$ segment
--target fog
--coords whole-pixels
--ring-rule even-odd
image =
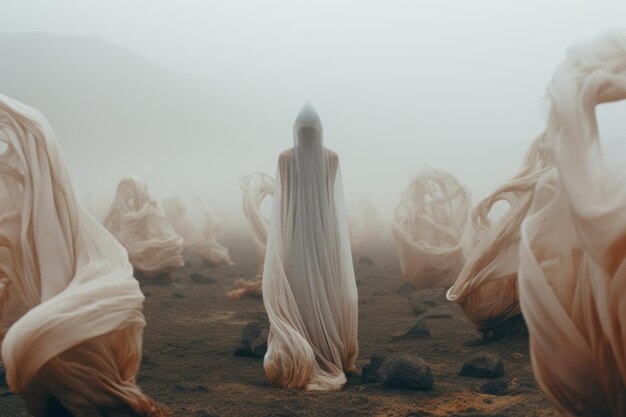
[[[274,174],[278,152],[292,145],[292,126],[296,115],[306,99],[313,102],[324,124],[325,145],[340,154],[348,209],[364,198],[373,202],[388,219],[412,175],[426,164],[444,166],[470,188],[474,203],[516,171],[531,140],[542,131],[546,116],[546,86],[570,43],[622,26],[626,3],[611,1],[366,1],[131,1],[29,1],[3,0],[0,13],[0,92],[38,108],[48,117],[58,135],[77,193],[91,205],[110,203],[118,180],[131,173],[145,178],[155,198],[177,195],[187,200],[201,194],[230,225],[242,222],[240,177],[257,170]],[[607,105],[600,113],[601,131],[612,137],[626,131],[622,111]]]

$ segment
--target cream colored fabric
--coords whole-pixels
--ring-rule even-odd
[[[228,293],[228,296],[233,299],[241,298],[247,295],[260,295],[262,290],[262,276],[266,251],[267,233],[269,225],[269,219],[265,218],[261,212],[261,206],[265,198],[273,195],[274,191],[274,179],[268,174],[259,172],[244,176],[239,183],[243,193],[243,210],[249,225],[251,234],[257,250],[258,264],[257,274],[255,279],[250,280],[238,279],[235,283],[239,288]]]
[[[221,232],[220,220],[216,218],[208,205],[204,200],[200,200],[201,209],[204,222],[197,241],[196,252],[203,261],[210,266],[233,265],[229,255],[228,249],[224,246],[217,242],[217,238],[220,236]]]
[[[472,211],[472,219],[465,250],[467,260],[454,284],[447,292],[448,299],[459,303],[470,320],[483,332],[488,332],[507,319],[520,313],[517,286],[517,274],[519,263],[518,251],[520,235],[520,226],[526,215],[535,192],[537,182],[545,172],[553,166],[552,161],[544,148],[546,133],[536,138],[527,153],[522,168],[518,174],[480,202]],[[495,204],[501,201],[507,202],[508,206],[503,214],[494,222],[489,216]]]
[[[436,288],[447,288],[453,284],[464,263],[462,244],[462,237],[468,221],[471,201],[469,194],[451,173],[441,168],[426,167],[412,180],[397,207],[391,224],[396,250],[404,277],[415,289]]]
[[[595,113],[596,104],[626,99],[626,33],[614,33],[570,48],[565,61],[557,70],[548,91],[552,104],[548,127],[548,143],[556,166],[539,181],[531,208],[521,227],[519,286],[521,307],[528,326],[533,367],[538,381],[555,405],[565,416],[626,416],[626,242],[626,171],[623,165],[615,169],[610,168],[602,154]]]
[[[6,379],[11,390],[25,397],[30,413],[41,415],[48,396],[53,395],[76,417],[104,416],[110,409],[130,407],[142,415],[159,415],[154,403],[141,392],[134,381],[141,361],[142,332],[145,322],[142,313],[143,297],[124,248],[77,202],[54,134],[46,119],[39,112],[0,94],[0,140],[8,144],[8,149],[0,157],[0,321],[1,360],[6,368]]]
[[[164,199],[163,206],[166,215],[173,227],[176,233],[183,238],[183,246],[185,250],[196,254],[206,263],[211,266],[232,265],[227,248],[217,242],[217,239],[221,233],[220,222],[214,215],[205,200],[199,199],[202,222],[200,227],[194,225],[189,219],[186,206],[183,201],[176,197],[172,197]]]
[[[158,203],[149,196],[146,183],[138,177],[130,176],[121,180],[117,188],[116,194],[103,222],[105,226],[127,250],[133,267],[147,276],[170,273],[184,265],[183,254],[183,239],[175,233],[173,228]]]
[[[312,390],[339,390],[346,382],[344,371],[354,371],[358,351],[357,340],[358,312],[357,294],[338,158],[335,153],[323,147],[321,121],[311,106],[307,104],[299,114],[294,127],[295,146],[279,156],[274,198],[262,281],[263,299],[270,323],[268,349],[264,361],[266,374],[272,383],[285,387]]]

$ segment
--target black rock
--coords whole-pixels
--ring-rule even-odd
[[[410,283],[405,283],[397,289],[396,288],[396,293],[400,295],[405,295],[409,293],[414,291],[414,289],[411,285]]]
[[[465,376],[481,378],[495,378],[503,376],[505,373],[503,362],[501,358],[492,354],[482,352],[465,362],[460,372],[460,375]]]
[[[396,388],[420,390],[426,390],[432,388],[433,384],[433,377],[431,369],[422,358],[405,354],[390,355],[383,363],[380,368],[381,384],[382,388]]]
[[[509,395],[509,387],[506,381],[502,379],[496,379],[487,382],[480,386],[480,392],[487,394],[495,395],[500,396]]]
[[[216,279],[212,277],[203,275],[198,273],[192,273],[190,276],[190,280],[195,283],[204,285],[213,284],[216,282]]]
[[[377,383],[381,381],[381,377],[379,372],[382,365],[385,360],[385,357],[379,354],[374,354],[370,359],[370,363],[363,366],[362,371],[362,383]]]
[[[416,322],[408,326],[400,332],[396,334],[392,337],[392,340],[414,339],[431,336],[431,332],[427,325],[422,319],[418,319]]]
[[[445,297],[445,291],[442,289],[427,289],[419,291],[411,292],[406,293],[414,315],[418,316],[434,308],[442,305],[446,302]]]
[[[239,357],[244,356],[262,358],[265,354],[267,350],[267,339],[269,331],[269,323],[265,322],[251,322],[244,327],[240,341],[234,351],[234,355]]]
[[[371,266],[375,264],[374,263],[372,259],[368,256],[360,256],[359,259],[359,263],[369,265]]]

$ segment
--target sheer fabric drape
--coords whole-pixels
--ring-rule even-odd
[[[267,352],[264,361],[265,372],[271,382],[285,387],[312,390],[327,390],[340,389],[346,382],[344,371],[355,371],[354,362],[358,353],[357,338],[358,314],[357,295],[338,158],[336,154],[322,146],[322,126],[315,112],[308,104],[300,113],[294,127],[295,147],[282,153],[279,159],[263,276],[263,298],[270,324]]]
[[[45,117],[32,108],[0,95],[0,139],[9,147],[0,157],[0,310],[1,359],[6,369],[6,378],[10,389],[24,397],[31,413],[40,416],[50,395],[54,396],[75,416],[101,416],[112,410],[129,408],[143,415],[160,415],[155,404],[140,391],[135,382],[141,359],[142,333],[145,323],[142,313],[143,297],[124,248],[77,202],[54,134]]]
[[[471,217],[471,225],[464,239],[466,262],[454,284],[447,292],[448,299],[459,303],[468,317],[480,331],[487,333],[506,320],[520,313],[517,285],[517,276],[519,265],[519,255],[520,225],[526,216],[535,192],[536,185],[541,176],[554,165],[545,148],[546,133],[536,138],[527,152],[522,168],[517,175],[508,181],[474,207]],[[495,204],[501,201],[507,202],[508,206],[503,214],[494,221],[489,216]]]
[[[540,181],[527,217],[521,226],[519,285],[521,307],[529,330],[532,361],[536,379],[561,413],[573,416],[626,416],[626,248],[626,187],[624,166],[613,169],[606,162],[599,140],[595,109],[598,104],[626,99],[626,33],[609,34],[594,40],[576,45],[569,49],[566,60],[556,71],[549,89],[551,108],[547,132],[548,143],[556,168],[550,170]]]
[[[173,228],[158,203],[149,196],[146,183],[141,178],[130,176],[122,179],[118,185],[116,194],[104,220],[103,224],[127,250],[133,267],[147,276],[169,273],[183,266],[183,239],[175,233]]]
[[[396,250],[404,277],[416,289],[449,287],[455,280],[464,263],[462,237],[468,221],[471,201],[469,194],[451,173],[441,168],[427,167],[422,170],[411,182],[397,207],[391,224]]]
[[[261,172],[257,172],[252,174],[244,176],[239,183],[243,193],[243,210],[249,225],[251,235],[256,247],[258,262],[258,267],[256,277],[251,280],[238,279],[235,283],[239,288],[228,293],[229,297],[234,299],[241,298],[247,295],[260,295],[262,291],[262,284],[261,284],[266,248],[269,220],[261,212],[261,205],[265,199],[272,196],[274,192],[274,179],[268,174]]]

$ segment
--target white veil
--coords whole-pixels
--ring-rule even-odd
[[[321,121],[313,108],[308,102],[299,114],[294,126],[294,147],[282,153],[279,157],[274,198],[268,237],[262,284],[263,299],[271,326],[264,366],[269,380],[284,387],[312,390],[340,389],[346,381],[344,371],[353,371],[358,350],[357,341],[358,309],[356,287],[338,158],[335,153],[323,147]]]

